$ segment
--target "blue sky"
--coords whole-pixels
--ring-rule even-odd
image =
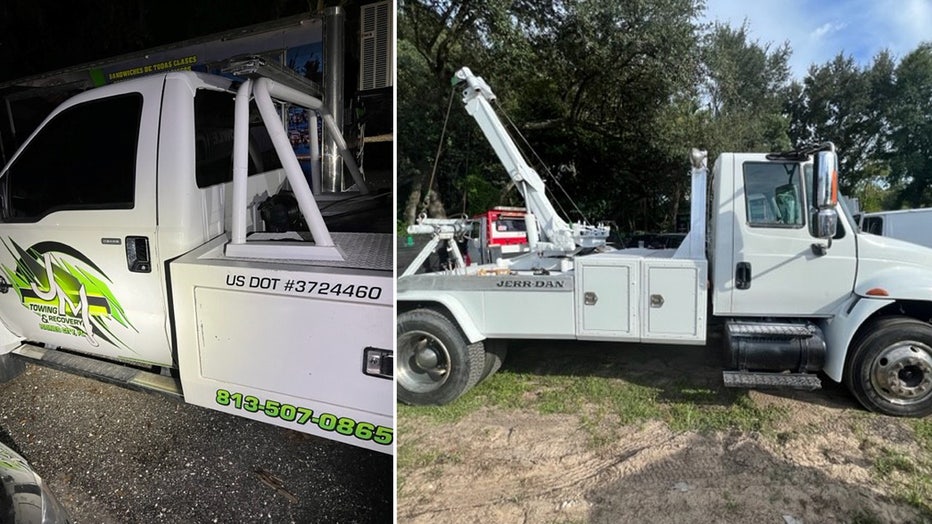
[[[824,64],[840,52],[853,57],[860,66],[868,66],[879,51],[889,49],[897,61],[924,41],[932,41],[932,0],[706,0],[706,21],[722,21],[739,28],[746,19],[749,25],[751,39],[763,44],[770,43],[774,49],[788,40],[793,53],[790,59],[792,74],[797,80],[804,77],[811,63]]]

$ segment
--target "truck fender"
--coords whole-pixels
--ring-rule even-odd
[[[932,272],[923,268],[895,266],[877,272],[869,278],[857,283],[855,293],[863,297],[868,297],[868,291],[880,289],[887,291],[883,298],[907,300],[932,301]]]
[[[840,312],[830,319],[825,320],[821,326],[825,336],[827,349],[826,361],[823,369],[826,375],[837,382],[842,382],[847,353],[851,342],[860,327],[873,315],[882,308],[895,302],[893,299],[885,298],[854,296],[843,304]]]
[[[441,305],[448,311],[453,318],[452,319],[460,328],[470,344],[480,341],[486,338],[461,302],[454,296],[434,291],[425,292],[413,291],[398,292],[397,300],[400,307],[404,303],[417,303],[428,304],[432,303]]]

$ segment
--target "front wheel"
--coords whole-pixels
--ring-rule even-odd
[[[867,334],[855,343],[845,371],[845,381],[849,389],[861,404],[870,410],[888,415],[920,417],[932,414],[932,327],[927,323],[904,317],[892,317],[878,320],[868,328]]]
[[[426,309],[416,309],[399,314],[397,320],[397,344],[396,379],[398,400],[407,404],[422,405],[433,404],[440,405],[450,403],[461,396],[478,382],[484,369],[485,360],[482,341],[471,345],[455,325],[445,316],[435,311]]]

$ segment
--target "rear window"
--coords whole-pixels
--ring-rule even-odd
[[[197,92],[195,99],[196,182],[199,189],[232,181],[235,94],[226,92],[202,89]],[[275,152],[270,138],[262,122],[257,108],[253,101],[250,105],[250,114],[249,175],[255,174],[280,168],[281,164]]]

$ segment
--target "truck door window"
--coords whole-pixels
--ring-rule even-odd
[[[141,94],[133,93],[88,102],[68,108],[57,115],[33,138],[12,165],[2,182],[2,220],[10,222],[34,222],[55,211],[79,209],[130,209],[134,207],[136,153],[143,100]]]
[[[800,228],[804,226],[805,220],[803,195],[798,164],[773,162],[761,163],[749,162],[744,164],[744,183],[746,198],[748,224],[753,227],[779,227]]]
[[[201,89],[195,94],[196,180],[198,188],[203,188],[232,181],[232,162],[234,130],[234,115],[235,99],[234,94],[229,92]],[[250,103],[249,175],[280,168],[281,164],[275,152],[270,138],[262,122],[255,103]]]

